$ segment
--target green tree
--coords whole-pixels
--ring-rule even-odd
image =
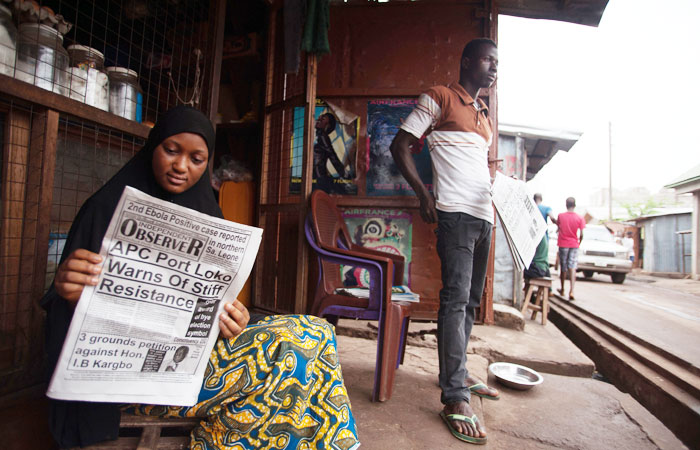
[[[627,220],[649,215],[655,213],[657,209],[664,206],[662,202],[657,201],[650,197],[646,202],[626,203],[621,204],[626,210],[628,215]]]

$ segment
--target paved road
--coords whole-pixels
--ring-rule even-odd
[[[577,305],[661,348],[674,354],[700,368],[700,281],[690,280],[673,280],[664,278],[645,276],[631,276],[621,285],[611,283],[609,276],[596,274],[591,280],[578,277],[575,288]],[[552,284],[558,287],[558,279]]]

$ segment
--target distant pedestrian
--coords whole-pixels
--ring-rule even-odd
[[[634,252],[634,243],[633,234],[632,232],[628,232],[624,235],[626,236],[621,239],[621,245],[627,249],[628,250],[628,254],[630,261],[634,262],[635,253]]]
[[[569,300],[574,300],[574,285],[575,281],[579,246],[583,239],[583,230],[585,227],[585,220],[574,211],[576,205],[574,197],[568,197],[566,201],[567,212],[561,213],[557,218],[557,222],[559,229],[558,239],[561,289],[560,287],[559,292],[562,296],[564,295],[565,281],[568,275],[570,281]]]
[[[526,279],[548,277],[550,276],[548,256],[549,250],[549,239],[546,231],[545,234],[536,249],[536,251],[530,266],[524,270],[523,274]],[[542,195],[539,193],[535,193],[533,198],[543,216],[546,224],[549,217],[555,225],[557,224],[557,220],[554,216],[550,207],[542,205]]]
[[[557,220],[552,211],[551,207],[543,205],[542,202],[542,193],[534,193],[533,199],[537,205],[541,213],[546,225],[548,221],[548,218],[551,219],[552,223],[556,225],[557,224]],[[545,238],[549,239],[548,235],[548,231],[545,231]]]

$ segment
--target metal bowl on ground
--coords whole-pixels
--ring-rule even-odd
[[[510,388],[521,390],[527,390],[543,382],[543,377],[537,372],[527,367],[516,364],[504,362],[496,362],[489,365],[489,372],[495,376],[499,382]]]

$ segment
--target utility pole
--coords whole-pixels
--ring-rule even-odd
[[[608,215],[611,222],[613,218],[612,213],[612,153],[612,124],[609,120],[609,186],[608,199],[609,213]]]

